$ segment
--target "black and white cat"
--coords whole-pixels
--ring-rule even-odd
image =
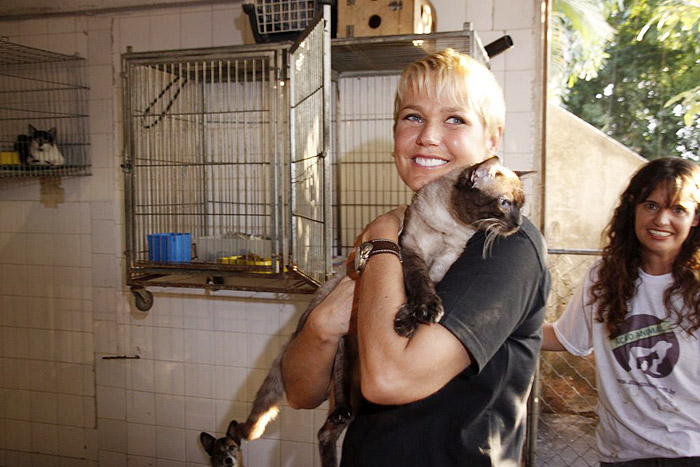
[[[441,301],[435,290],[435,283],[442,279],[452,263],[460,256],[468,240],[478,230],[484,230],[487,236],[483,253],[485,257],[496,238],[509,235],[517,231],[522,223],[521,208],[524,202],[524,194],[521,180],[515,173],[499,164],[498,158],[494,157],[468,168],[455,170],[421,188],[414,196],[406,213],[404,228],[400,238],[407,301],[397,313],[394,323],[397,334],[411,336],[421,323],[434,323],[439,321],[443,313]],[[356,413],[362,399],[360,394],[356,336],[347,335],[341,339],[335,359],[328,418],[318,434],[322,467],[333,467],[337,465],[336,442]],[[226,438],[253,440],[261,436],[269,422],[277,416],[284,393],[281,365],[286,345],[277,357],[257,393],[247,420],[242,423],[230,423]],[[321,286],[300,318],[297,328],[290,341],[300,332],[311,310],[323,300],[346,274],[343,267],[340,272]]]
[[[57,128],[52,128],[48,130],[40,130],[31,125],[28,126],[30,135],[18,134],[15,144],[15,149],[19,155],[20,163],[30,165],[34,165],[57,166],[65,164],[65,160],[56,144]]]

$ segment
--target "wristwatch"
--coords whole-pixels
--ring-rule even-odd
[[[355,270],[358,275],[360,275],[364,269],[369,258],[374,255],[384,253],[390,253],[396,255],[401,262],[402,259],[399,245],[394,241],[386,239],[373,239],[358,246],[356,252],[354,262]]]

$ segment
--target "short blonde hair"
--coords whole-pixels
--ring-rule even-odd
[[[499,137],[505,122],[505,104],[502,89],[492,72],[488,68],[467,55],[448,48],[418,60],[407,66],[400,76],[394,100],[394,125],[396,125],[404,94],[408,89],[412,89],[417,93],[426,93],[434,98],[442,97],[464,106],[477,114],[489,138]]]

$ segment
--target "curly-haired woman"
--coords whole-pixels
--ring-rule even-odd
[[[599,400],[597,438],[602,466],[700,466],[700,312],[700,231],[698,227],[700,195],[700,166],[679,158],[662,158],[647,163],[632,178],[620,201],[606,230],[607,242],[601,259],[592,266],[562,316],[554,323],[544,325],[543,350],[565,350],[574,355],[583,356],[595,353]]]

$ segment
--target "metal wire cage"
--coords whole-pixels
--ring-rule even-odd
[[[327,151],[327,126],[323,117],[323,95],[324,69],[317,66],[327,34],[322,20],[292,51],[292,43],[144,53],[123,54],[124,87],[126,206],[128,281],[131,286],[166,285],[272,291],[311,292],[330,272],[330,259],[311,250],[326,251],[323,243],[326,215],[324,192],[312,201],[290,195],[293,186],[325,186],[324,158]],[[298,87],[289,75],[302,73]],[[297,107],[305,109],[296,111],[293,126],[288,117]],[[291,170],[298,163],[304,166],[296,175]],[[314,212],[304,211],[304,205],[313,205]],[[289,139],[298,133],[295,144]]]
[[[91,165],[88,152],[89,141],[87,104],[88,100],[87,71],[86,60],[76,55],[66,55],[38,49],[0,40],[0,178],[22,178],[91,175]]]

